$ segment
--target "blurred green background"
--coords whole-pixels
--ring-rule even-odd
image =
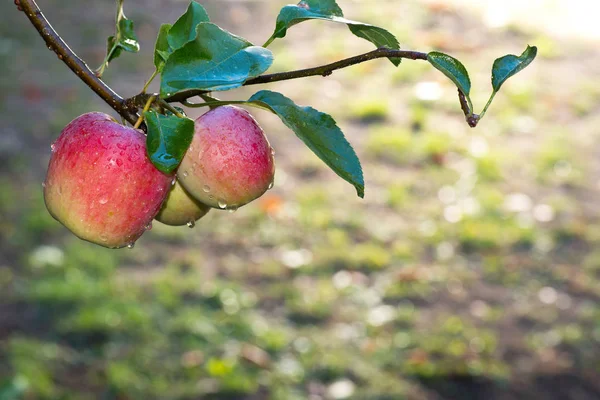
[[[506,2],[506,8],[464,7],[469,1],[338,1],[348,17],[380,25],[395,33],[405,49],[446,51],[462,60],[472,74],[474,104],[480,110],[490,93],[490,70],[494,59],[506,53],[520,54],[529,43],[539,46],[539,57],[528,69],[508,82],[478,129],[472,130],[464,122],[452,84],[426,63],[406,61],[396,70],[383,59],[319,77],[267,86],[334,116],[363,160],[367,187],[365,201],[356,197],[352,187],[335,176],[297,138],[270,114],[252,109],[277,152],[276,187],[260,199],[233,213],[213,211],[192,229],[155,225],[131,250],[107,250],[77,239],[46,213],[41,186],[53,141],[68,122],[86,111],[111,111],[47,49],[12,1],[0,3],[0,321],[0,399],[374,399],[600,399],[600,223],[598,207],[600,184],[600,37],[580,32],[585,20],[570,20],[558,1]],[[152,47],[160,23],[173,22],[188,6],[184,1],[127,0],[125,12],[134,21],[143,52],[123,55],[107,71],[104,79],[124,97],[137,94],[152,71]],[[38,0],[46,15],[72,48],[94,68],[104,59],[106,37],[113,33],[114,1]],[[274,42],[275,72],[313,66],[370,50],[372,45],[351,35],[345,27],[309,21],[291,29],[285,39]],[[217,24],[260,45],[269,36],[282,1],[212,1],[201,1]],[[243,88],[221,97],[246,99],[253,91]]]

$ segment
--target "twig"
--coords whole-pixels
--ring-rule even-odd
[[[127,108],[127,104],[124,99],[115,92],[94,74],[94,73],[68,46],[53,28],[43,14],[34,0],[19,0],[18,8],[24,12],[35,28],[44,40],[48,48],[56,53],[60,59],[88,86],[109,105],[126,120],[131,124],[135,124],[138,117],[135,111]]]
[[[244,86],[269,83],[313,76],[329,76],[336,70],[344,68],[371,60],[381,58],[405,58],[415,60],[427,60],[427,54],[422,52],[403,50],[395,50],[384,48],[380,48],[373,51],[363,54],[338,61],[327,65],[299,70],[265,75],[250,79],[244,83]],[[190,91],[181,92],[164,99],[169,102],[182,102],[192,97],[198,96],[210,92],[205,90],[188,90]]]

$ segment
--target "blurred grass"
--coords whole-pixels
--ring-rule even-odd
[[[51,142],[68,121],[86,110],[109,111],[53,57],[10,2],[0,6],[0,57],[7,70],[0,78],[3,127],[0,152],[0,399],[27,399],[427,399],[530,398],[589,399],[599,398],[600,314],[596,306],[600,292],[598,193],[597,132],[600,92],[595,72],[600,56],[596,47],[514,27],[487,29],[475,15],[434,3],[389,1],[373,6],[360,3],[341,4],[348,15],[388,27],[402,38],[403,47],[449,51],[465,61],[472,73],[476,100],[486,94],[490,62],[505,52],[517,53],[528,43],[540,45],[540,59],[506,86],[477,131],[466,128],[451,84],[423,63],[405,61],[396,71],[384,60],[337,72],[331,77],[272,85],[297,101],[333,114],[363,159],[368,195],[363,202],[271,116],[256,112],[277,152],[278,168],[274,190],[233,214],[213,211],[192,230],[155,224],[133,250],[111,251],[77,240],[47,214],[40,191]],[[274,43],[277,70],[309,66],[371,49],[336,26],[309,23],[295,27],[284,41]],[[138,56],[125,55],[111,65],[105,78],[125,96],[137,92],[151,72],[151,46],[159,23],[177,17],[182,2],[130,2],[128,16],[135,20],[144,51]],[[92,66],[100,63],[104,52],[104,36],[111,34],[112,4],[80,2],[66,9],[55,0],[40,3],[58,29]],[[206,7],[222,26],[258,42],[268,35],[279,4],[231,2],[226,10],[213,0]],[[249,97],[246,89],[226,96]],[[72,21],[88,21],[84,30]],[[94,14],[80,11],[94,6]]]

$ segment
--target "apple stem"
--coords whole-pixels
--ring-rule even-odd
[[[141,114],[138,118],[136,122],[133,127],[134,129],[138,129],[143,121],[144,117],[144,115],[150,108],[152,104],[156,99],[156,96],[151,96],[147,101]]]

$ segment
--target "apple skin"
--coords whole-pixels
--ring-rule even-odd
[[[68,124],[54,144],[44,185],[44,198],[49,213],[80,238],[108,248],[119,248],[132,245],[148,228],[168,194],[174,177],[163,173],[154,167],[146,154],[145,137],[140,131],[121,125],[104,113],[94,112],[81,115]]]
[[[265,193],[272,184],[275,171],[273,151],[263,131],[255,120],[246,110],[232,106],[221,106],[209,111],[196,120],[193,140],[178,169],[178,178],[184,188],[197,200],[214,208],[227,209],[235,209],[250,202]]]
[[[155,219],[164,224],[172,226],[179,226],[186,225],[193,227],[195,222],[208,213],[210,207],[196,200],[188,194],[177,180],[175,184],[171,189],[167,198]]]

